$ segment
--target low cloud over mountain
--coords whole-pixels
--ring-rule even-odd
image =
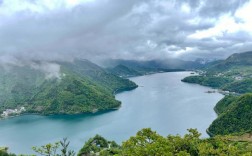
[[[96,59],[105,58],[142,59],[178,58],[187,59],[193,59],[201,57],[223,58],[235,52],[242,52],[252,49],[252,21],[248,13],[252,8],[252,1],[244,0],[232,0],[228,1],[210,0],[187,0],[183,1],[175,0],[129,0],[125,1],[111,0],[56,0],[52,1],[48,0],[0,0],[0,59],[2,63],[9,63],[33,60],[50,61],[54,60],[65,61],[70,61],[76,58]]]

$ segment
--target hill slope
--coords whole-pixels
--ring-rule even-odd
[[[139,76],[143,74],[135,70],[124,65],[117,65],[116,67],[112,68],[108,68],[107,70],[112,73],[116,75],[119,75],[121,77],[128,77]]]
[[[225,60],[221,61],[216,61],[215,63],[211,64],[205,68],[205,72],[199,76],[195,76],[186,78],[181,81],[192,83],[195,83],[203,85],[230,91],[232,92],[243,93],[241,94],[246,93],[252,92],[252,59],[252,52],[246,52],[244,53],[234,54],[229,57]]]
[[[25,106],[26,112],[46,114],[71,114],[92,112],[111,109],[120,106],[120,102],[114,99],[114,92],[133,89],[137,87],[136,84],[126,79],[121,78],[106,72],[104,69],[86,60],[78,60],[72,63],[60,62],[50,62],[50,64],[60,67],[58,74],[55,70],[51,73],[47,73],[52,69],[45,69],[41,70],[40,67],[43,67],[44,62],[34,62],[37,68],[28,65],[22,66],[12,66],[7,69],[3,67],[0,69],[2,74],[0,77],[0,113],[7,109],[17,109]],[[49,68],[51,66],[45,66]]]
[[[141,60],[143,61],[135,60],[129,60],[115,59],[111,59],[113,60],[108,60],[103,62],[102,64],[106,67],[114,67],[118,65],[123,65],[127,67],[131,68],[138,71],[141,71],[141,69],[149,70],[162,69],[180,69],[187,70],[196,69],[200,68],[204,66],[202,63],[203,62],[195,61],[187,61],[176,59],[172,59],[154,60]]]
[[[230,100],[224,100],[219,103],[219,105],[227,105],[223,107],[224,109],[217,119],[211,124],[208,130],[211,134],[217,135],[221,135],[239,133],[244,134],[242,133],[250,132],[252,129],[252,94],[245,94],[238,98]]]

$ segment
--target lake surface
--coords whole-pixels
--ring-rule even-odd
[[[116,95],[116,98],[122,102],[122,107],[118,110],[100,114],[65,116],[67,115],[53,116],[49,116],[27,115],[0,121],[0,146],[6,146],[10,147],[10,151],[19,154],[32,154],[31,147],[43,145],[47,143],[58,141],[67,136],[71,143],[71,148],[77,151],[81,148],[86,140],[96,134],[100,134],[108,139],[114,140],[120,143],[133,135],[142,128],[149,127],[161,134],[165,136],[169,134],[178,134],[183,135],[187,132],[186,129],[191,128],[196,128],[201,132],[203,137],[208,137],[206,130],[211,123],[216,117],[213,107],[224,96],[218,93],[209,94],[205,92],[210,89],[199,85],[183,83],[179,80],[190,75],[190,72],[173,72],[169,73],[163,73],[132,78],[130,79],[140,85],[137,89]]]

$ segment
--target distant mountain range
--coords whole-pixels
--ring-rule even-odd
[[[225,60],[221,60],[215,61],[211,63],[207,66],[207,69],[211,71],[224,71],[224,72],[231,69],[235,68],[248,67],[252,65],[252,51],[248,51],[250,52],[238,53],[236,53],[230,56],[226,59]]]
[[[156,60],[141,61],[137,60],[122,60],[118,59],[116,60],[108,60],[103,62],[102,64],[106,67],[108,71],[116,75],[123,77],[128,77],[144,75],[153,73],[162,72],[166,72],[181,71],[188,70],[199,69],[205,66],[206,60],[204,62],[201,58],[195,61],[185,61],[177,59]]]
[[[112,60],[107,60],[102,63],[105,67],[111,68],[116,66],[118,65],[122,65],[135,69],[141,68],[140,69],[144,68],[155,69],[159,68],[162,69],[182,69],[186,70],[197,69],[205,66],[203,65],[206,64],[206,59],[205,62],[202,62],[202,59],[198,59],[194,61],[187,61],[176,59],[172,59],[154,60],[145,60],[141,61],[137,60],[130,60],[114,59],[110,59]]]

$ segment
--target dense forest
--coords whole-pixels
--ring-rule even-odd
[[[195,129],[188,129],[188,133],[183,136],[175,135],[169,135],[166,137],[161,136],[156,132],[148,128],[140,130],[136,135],[131,137],[120,145],[119,145],[113,141],[109,141],[101,136],[97,135],[86,142],[79,152],[74,151],[68,148],[70,142],[65,139],[59,142],[54,143],[45,145],[40,147],[33,147],[33,149],[38,155],[51,156],[75,156],[73,155],[82,156],[146,156],[204,156],[208,155],[225,156],[237,156],[239,155],[248,156],[252,155],[252,143],[244,141],[238,141],[233,138],[229,136],[218,136],[210,138],[205,139],[201,139],[200,136],[201,134]],[[16,154],[8,154],[7,149],[3,148],[0,152],[0,156],[13,156]]]
[[[134,83],[127,79],[121,78],[108,72],[102,68],[96,65],[87,60],[76,60],[73,62],[51,62],[47,63],[41,62],[34,62],[33,66],[26,65],[22,66],[8,66],[8,69],[1,67],[0,69],[1,73],[0,80],[1,85],[0,88],[0,114],[5,110],[10,109],[14,110],[23,107],[26,109],[23,113],[55,114],[69,114],[86,113],[117,108],[120,106],[120,101],[115,100],[114,93],[121,91],[133,89],[138,86]],[[55,69],[55,66],[59,67],[58,71],[49,71]]]
[[[184,82],[194,83],[202,85],[211,87],[216,88],[220,88],[228,83],[232,82],[232,79],[228,78],[217,77],[209,76],[188,76],[190,77],[186,77],[183,79],[181,80]]]
[[[215,108],[219,115],[217,119],[211,124],[208,130],[210,134],[217,135],[236,134],[240,134],[249,133],[252,131],[252,94],[246,94],[239,97],[235,97],[229,96],[226,97],[217,104]]]

